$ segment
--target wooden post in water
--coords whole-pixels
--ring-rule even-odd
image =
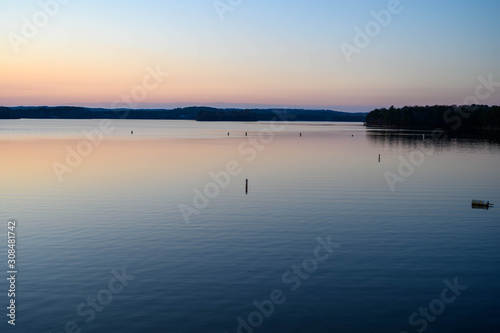
[[[245,193],[248,194],[248,179],[246,179]]]

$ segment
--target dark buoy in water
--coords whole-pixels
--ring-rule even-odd
[[[472,200],[471,207],[474,209],[484,209],[488,210],[490,207],[493,208],[494,204],[492,204],[488,201],[476,200]]]
[[[302,137],[302,133],[301,132],[299,136]]]
[[[352,136],[353,137],[354,137],[353,133]]]
[[[227,135],[228,136],[231,134],[228,132]]]
[[[378,156],[378,161],[380,164],[381,157],[380,153]]]
[[[247,132],[245,132],[245,136],[247,136]]]
[[[247,195],[248,193],[248,179],[246,179],[245,192]]]
[[[133,135],[133,131],[131,131],[132,136]]]

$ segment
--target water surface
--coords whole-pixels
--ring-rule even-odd
[[[500,328],[500,217],[498,209],[471,210],[472,198],[500,203],[500,145],[477,139],[435,140],[421,133],[368,130],[358,123],[291,123],[282,128],[270,123],[200,123],[192,121],[112,121],[113,131],[91,145],[82,132],[99,128],[100,120],[19,120],[0,122],[1,220],[17,219],[19,273],[18,288],[18,320],[15,329],[19,332],[63,332],[67,322],[75,321],[83,332],[237,332],[241,321],[255,320],[255,332],[415,332],[423,328],[422,315],[413,318],[421,321],[411,326],[409,317],[440,297],[446,280],[468,287],[431,320],[426,320],[426,332],[498,332]],[[77,307],[107,288],[114,271],[124,268],[135,278],[91,319],[77,314]],[[401,176],[398,170],[402,162],[421,152],[425,155],[413,172],[391,190],[386,179],[387,172]],[[252,302],[269,300],[275,289],[282,291],[282,301],[269,316],[251,314],[258,310]],[[325,240],[329,236],[338,247],[323,261],[312,262],[319,238]],[[229,177],[227,186],[215,188],[212,174],[224,173],[230,161],[240,172]],[[89,152],[68,166],[68,152],[80,148]],[[192,201],[207,188],[209,195],[197,209]],[[196,209],[186,222],[178,206]],[[294,267],[309,262],[310,272],[293,273]],[[54,169],[55,164],[69,167],[59,180]],[[1,237],[0,246],[6,249],[6,237]],[[245,194],[245,179],[250,183]]]

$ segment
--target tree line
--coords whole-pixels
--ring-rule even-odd
[[[233,108],[227,109],[200,106],[169,109],[117,109],[91,108],[68,106],[49,107],[45,106],[35,106],[33,107],[0,107],[0,119],[18,119],[22,118],[39,119],[152,119],[176,119],[206,121],[269,121],[273,120],[280,121],[327,121],[364,122],[366,118],[366,113],[352,113],[329,110],[287,109],[237,109]]]
[[[481,129],[496,130],[500,129],[500,106],[474,105],[452,106],[436,105],[434,106],[407,106],[400,108],[395,107],[376,109],[367,114],[365,124],[368,126],[392,128],[425,129],[437,129],[459,131],[468,131]]]

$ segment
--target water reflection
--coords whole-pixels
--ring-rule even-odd
[[[375,147],[394,148],[400,150],[431,149],[437,152],[453,151],[470,152],[482,152],[497,153],[500,149],[500,141],[494,136],[469,134],[469,135],[444,136],[440,139],[435,139],[431,131],[399,130],[379,129],[367,128],[366,132],[366,136],[370,144]]]
[[[381,332],[400,332],[412,311],[435,298],[443,279],[456,276],[469,285],[468,300],[454,303],[456,316],[450,312],[449,321],[459,321],[463,313],[478,313],[477,322],[491,322],[498,317],[499,305],[491,290],[497,290],[500,256],[498,249],[499,210],[471,210],[472,198],[500,202],[500,154],[487,154],[482,151],[498,152],[498,145],[487,141],[454,139],[434,141],[422,132],[367,130],[359,124],[290,124],[269,143],[254,145],[263,124],[133,121],[116,123],[115,136],[107,138],[59,183],[52,167],[54,160],[65,164],[68,146],[76,149],[83,138],[81,129],[92,129],[96,121],[46,121],[31,125],[24,121],[0,124],[2,220],[17,217],[22,227],[23,287],[19,303],[29,305],[20,320],[28,332],[54,332],[75,315],[75,306],[104,286],[112,268],[127,266],[138,278],[88,327],[88,331],[112,331],[118,317],[122,333],[139,332],[146,321],[151,331],[198,332],[210,327],[215,331],[235,331],[236,318],[255,312],[254,300],[261,300],[281,284],[282,273],[309,256],[317,238],[329,235],[343,244],[337,254],[304,283],[262,328],[270,332],[297,331],[297,322],[311,323],[310,312],[319,326],[311,331],[324,332],[351,326],[353,332],[364,331],[368,322],[378,326]],[[178,205],[193,205],[195,189],[201,191],[234,160],[243,170],[212,198],[186,224]],[[447,153],[431,155],[391,193],[384,172],[398,172],[400,157],[421,144]],[[450,324],[441,318],[434,325],[436,332]],[[247,188],[251,179],[251,192],[245,197],[241,187]],[[123,313],[137,313],[135,317],[122,317]],[[474,331],[471,325],[463,331]]]

